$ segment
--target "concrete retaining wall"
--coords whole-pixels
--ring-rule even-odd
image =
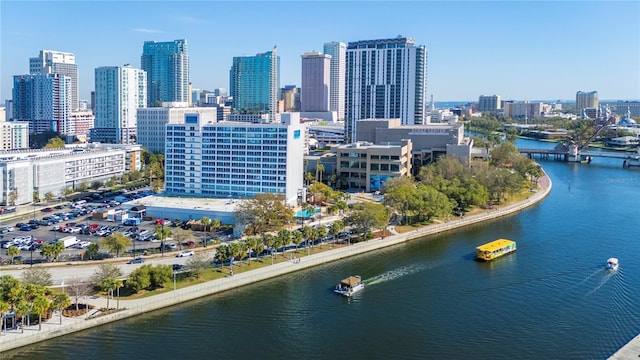
[[[78,319],[74,322],[57,327],[48,324],[42,331],[25,333],[8,343],[4,340],[0,345],[0,351],[10,350],[71,333],[160,309],[224,291],[247,285],[307,268],[313,267],[378,249],[399,244],[412,240],[511,214],[533,205],[540,201],[549,194],[552,186],[550,179],[545,176],[542,189],[524,201],[506,208],[491,211],[461,219],[401,234],[370,240],[304,257],[299,263],[284,262],[238,274],[229,277],[196,285],[143,299],[122,302],[127,304],[127,309],[111,314],[89,319]]]

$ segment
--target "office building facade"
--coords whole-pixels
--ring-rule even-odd
[[[185,114],[199,114],[200,120],[204,123],[213,123],[217,122],[217,107],[174,107],[164,106],[160,108],[155,107],[149,108],[138,108],[137,123],[138,143],[152,153],[164,153],[165,149],[166,128],[166,124],[184,124]]]
[[[331,56],[317,52],[308,52],[301,55],[302,65],[301,88],[301,112],[325,112],[329,111],[330,91],[330,64]]]
[[[146,72],[128,65],[124,66],[116,66],[100,67],[95,69],[96,104],[95,115],[95,127],[91,132],[91,141],[97,142],[121,144],[137,144],[137,109],[147,106],[146,89],[147,83]]]
[[[0,156],[0,204],[5,205],[21,205],[33,202],[33,192],[38,191],[41,196],[49,192],[56,196],[61,196],[65,189],[75,189],[80,183],[89,184],[95,180],[103,181],[115,176],[120,176],[125,173],[126,150],[106,148],[104,149],[79,151],[71,149],[38,150],[3,152]]]
[[[489,95],[491,96],[480,95],[478,103],[478,111],[485,111],[489,112],[501,110],[501,97],[497,95]]]
[[[147,73],[146,85],[148,93],[147,102],[148,107],[160,107],[163,102],[189,102],[190,92],[189,67],[189,59],[187,41],[183,39],[166,42],[145,41],[143,47],[143,53],[141,57],[141,69]]]
[[[51,74],[19,75],[13,76],[13,112],[12,121],[27,121],[29,125],[29,131],[33,133],[40,133],[48,131],[53,131],[62,134],[67,125],[71,110],[71,78],[57,73]]]
[[[335,111],[339,120],[344,120],[345,116],[345,92],[346,70],[346,44],[342,42],[326,42],[323,48],[324,53],[331,56],[330,65],[330,90],[329,111]]]
[[[254,114],[270,114],[270,122],[276,119],[279,96],[279,58],[277,55],[277,49],[274,47],[272,51],[258,54],[254,56],[250,56],[234,57],[232,66],[230,70],[230,93],[233,100],[233,108],[234,112]]]
[[[403,125],[423,124],[425,115],[427,61],[427,54],[426,47],[420,45],[416,46],[413,38],[398,37],[393,39],[366,40],[348,43],[346,54],[346,77],[345,134],[348,141],[355,141],[357,120],[368,118],[400,118]]]
[[[597,91],[588,92],[578,91],[576,94],[576,110],[578,114],[582,114],[583,110],[587,108],[598,108],[599,103],[598,99],[598,95]]]
[[[303,188],[304,127],[298,119],[286,120],[278,124],[269,123],[261,124],[230,122],[207,123],[200,118],[200,114],[186,114],[184,124],[167,124],[165,160],[165,193],[170,195],[223,198],[250,198],[258,194],[267,192],[284,194],[288,205],[297,203],[298,191]]]
[[[0,121],[0,149],[4,150],[8,150],[29,149],[29,123],[21,121],[11,122]]]
[[[29,61],[29,73],[35,75],[46,75],[56,73],[71,78],[70,92],[71,100],[70,106],[72,111],[79,108],[78,68],[75,59],[75,55],[72,53],[50,50],[41,50],[38,57],[30,58]]]

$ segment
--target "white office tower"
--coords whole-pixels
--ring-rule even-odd
[[[165,193],[169,195],[222,198],[234,198],[253,197],[257,194],[269,192],[285,194],[287,204],[296,204],[298,193],[303,187],[304,125],[299,122],[299,118],[283,116],[283,123],[272,123],[256,124],[226,121],[209,123],[196,113],[186,113],[184,124],[166,124],[165,179]]]
[[[96,95],[95,116],[95,127],[91,133],[91,141],[121,144],[137,144],[137,109],[145,107],[147,103],[146,94],[146,71],[126,65],[124,66],[112,66],[95,68],[95,89]]]
[[[324,53],[331,56],[330,65],[330,99],[329,110],[336,112],[339,120],[344,120],[345,116],[345,92],[346,70],[346,44],[341,42],[328,42],[324,44]]]
[[[71,110],[74,110],[78,108],[79,95],[78,84],[78,68],[75,62],[75,55],[72,53],[50,50],[41,50],[38,57],[30,58],[29,61],[29,73],[44,75],[56,73],[71,78]]]
[[[414,39],[400,36],[396,38],[360,41],[348,43],[346,54],[346,78],[345,135],[349,143],[355,140],[357,119],[385,119],[400,118],[403,125],[423,124],[425,118],[427,55],[426,47],[421,45],[416,46]]]

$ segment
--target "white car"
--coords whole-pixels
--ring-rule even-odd
[[[88,241],[80,241],[79,243],[74,246],[79,249],[83,249],[87,247],[92,243]]]
[[[192,256],[194,255],[194,251],[192,250],[185,250],[176,255],[176,257],[185,257]]]

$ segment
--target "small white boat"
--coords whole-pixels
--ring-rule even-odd
[[[336,287],[333,292],[349,297],[355,293],[365,288],[365,283],[361,281],[361,276],[355,275],[342,280]]]
[[[614,271],[618,269],[618,259],[616,258],[609,258],[607,261],[607,269]]]

